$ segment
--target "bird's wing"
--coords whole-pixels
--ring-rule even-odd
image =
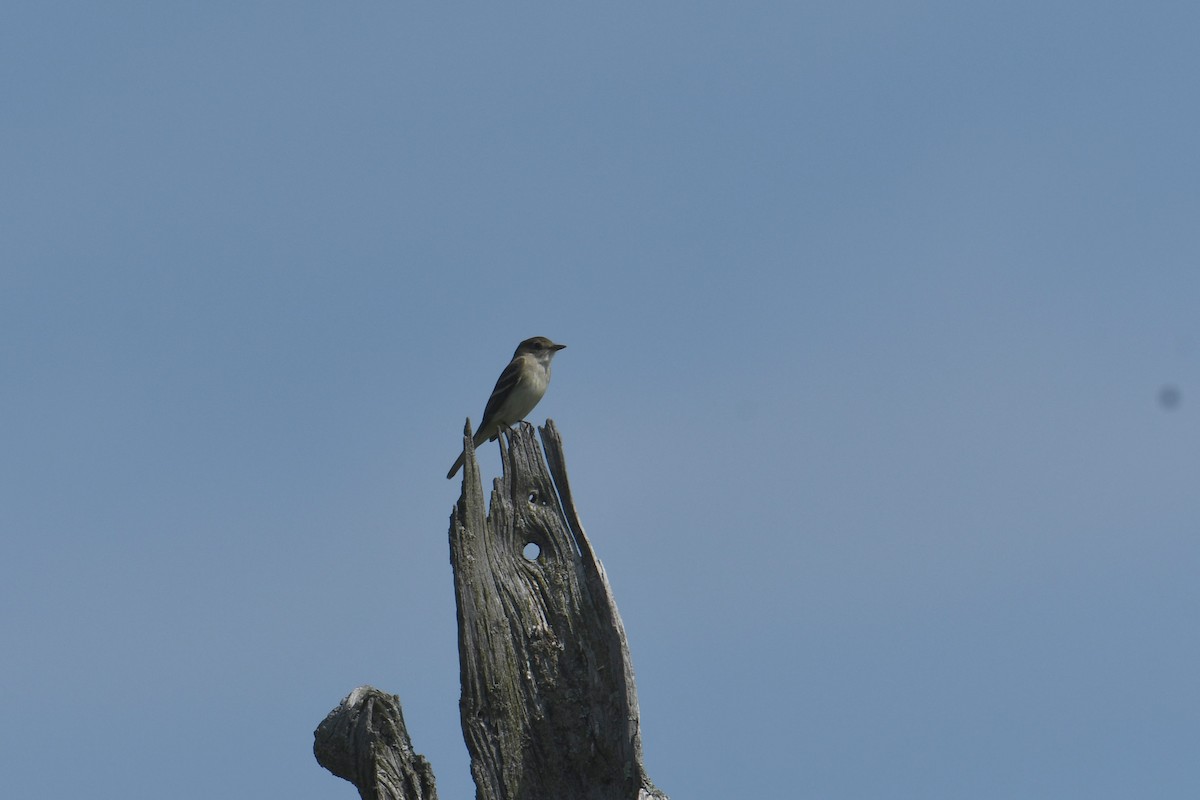
[[[493,421],[502,404],[512,391],[521,381],[525,374],[522,363],[520,359],[514,359],[508,364],[499,377],[486,405],[480,426],[481,430]],[[515,422],[511,420],[503,420],[507,423]]]

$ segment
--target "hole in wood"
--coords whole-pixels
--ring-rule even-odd
[[[539,502],[539,494],[535,491],[531,491],[528,497],[528,501],[530,504],[537,505]]]
[[[534,542],[529,542],[523,547],[522,554],[527,561],[537,561],[541,552],[539,545]]]

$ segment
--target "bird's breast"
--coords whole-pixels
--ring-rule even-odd
[[[502,417],[511,424],[522,419],[531,412],[546,392],[549,379],[548,373],[542,369],[534,369],[529,371],[514,387]]]

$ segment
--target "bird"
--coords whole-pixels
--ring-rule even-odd
[[[517,346],[512,359],[502,372],[487,402],[480,425],[473,437],[474,447],[478,447],[485,441],[495,441],[501,430],[509,428],[529,414],[545,394],[551,375],[550,364],[556,353],[567,346],[541,336],[536,336],[523,341]],[[465,451],[456,460],[447,475],[447,479],[452,479],[464,463]]]

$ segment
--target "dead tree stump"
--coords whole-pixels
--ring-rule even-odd
[[[494,481],[489,512],[485,502],[468,422],[464,435],[465,459],[462,494],[451,516],[449,537],[457,607],[461,685],[460,715],[479,800],[668,800],[650,781],[643,767],[636,688],[624,629],[603,568],[583,529],[573,503],[559,433],[551,420],[540,431],[542,447],[527,422],[500,438],[504,474]],[[318,746],[318,760],[331,771],[354,782],[363,798],[434,800],[432,772],[424,784],[420,765],[404,759],[387,761],[387,768],[417,777],[401,781],[406,788],[399,794],[366,793],[380,781],[365,774],[365,767],[338,770],[325,761]],[[353,744],[324,747],[329,752],[354,751]],[[357,753],[341,761],[363,766],[365,757]],[[399,749],[413,755],[406,732]]]

